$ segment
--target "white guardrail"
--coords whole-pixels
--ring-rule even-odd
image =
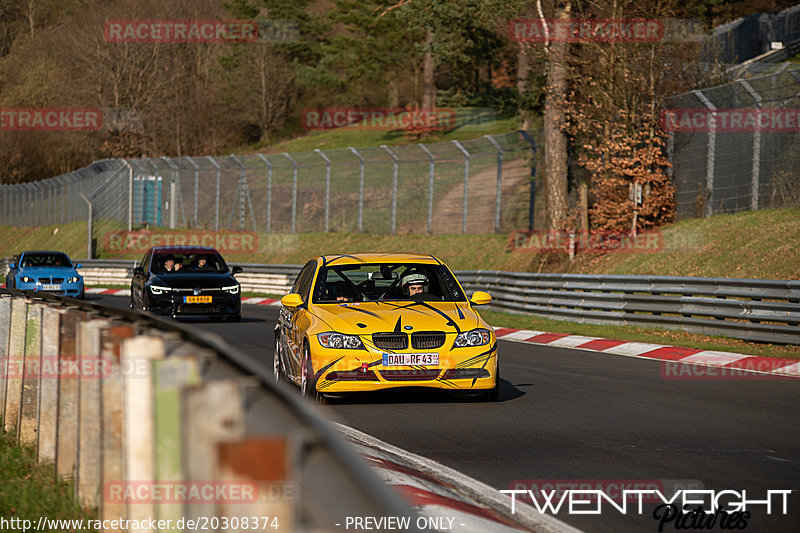
[[[467,291],[483,290],[491,293],[494,299],[489,309],[586,323],[659,327],[760,342],[800,345],[800,281],[726,278],[704,278],[669,276],[624,276],[576,274],[545,274],[480,271],[457,271],[456,275]],[[237,264],[245,270],[237,276],[244,291],[283,295],[289,291],[300,265]],[[80,271],[88,285],[105,284],[128,285],[135,261],[127,260],[78,261],[85,265]],[[7,259],[0,263],[0,268],[4,269]]]

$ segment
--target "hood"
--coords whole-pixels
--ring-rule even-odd
[[[42,277],[46,276],[67,277],[78,275],[80,275],[74,267],[37,266],[19,268],[18,275],[27,275],[31,277]]]
[[[214,273],[181,272],[153,277],[151,283],[154,284],[174,288],[215,288],[237,284],[239,282],[228,272]]]
[[[393,302],[389,303],[375,302],[339,304],[315,304],[312,311],[335,331],[351,334],[371,334],[375,332],[385,332],[398,331],[410,333],[417,331],[442,331],[446,333],[453,333],[470,330],[480,326],[479,318],[472,310],[467,302],[433,302],[428,301],[415,303],[409,302]]]

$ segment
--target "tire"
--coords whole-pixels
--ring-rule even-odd
[[[482,402],[489,402],[491,403],[499,401],[500,393],[500,369],[499,363],[496,372],[496,382],[494,387],[483,392],[474,397],[475,401]]]
[[[310,354],[308,346],[304,344],[303,352],[301,378],[301,395],[310,400],[316,403],[322,404],[326,403],[325,396],[316,389],[316,380],[314,376],[313,366],[310,359]]]

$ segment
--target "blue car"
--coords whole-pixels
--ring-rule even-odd
[[[16,289],[50,293],[80,299],[84,299],[84,283],[83,278],[77,271],[82,265],[74,265],[68,256],[64,252],[50,251],[26,251],[15,257],[6,276],[6,287]]]

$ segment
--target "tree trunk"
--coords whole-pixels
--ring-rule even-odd
[[[526,91],[526,82],[530,69],[530,62],[529,57],[528,44],[522,41],[518,42],[517,57],[516,88],[521,97]],[[529,130],[531,126],[529,116],[527,110],[522,110],[522,117],[521,129],[525,130]]]
[[[422,108],[427,109],[433,109],[436,104],[435,69],[434,67],[433,48],[435,37],[433,31],[428,29],[426,33],[426,51],[423,63],[423,85]]]
[[[566,62],[569,43],[564,40],[558,40],[550,43],[549,64],[545,99],[544,122],[546,191],[547,219],[546,225],[547,229],[557,229],[565,218],[567,209],[567,136],[561,129],[566,119],[561,106],[566,97],[567,89],[567,69]],[[557,18],[567,18],[571,7],[570,2],[557,6]]]

